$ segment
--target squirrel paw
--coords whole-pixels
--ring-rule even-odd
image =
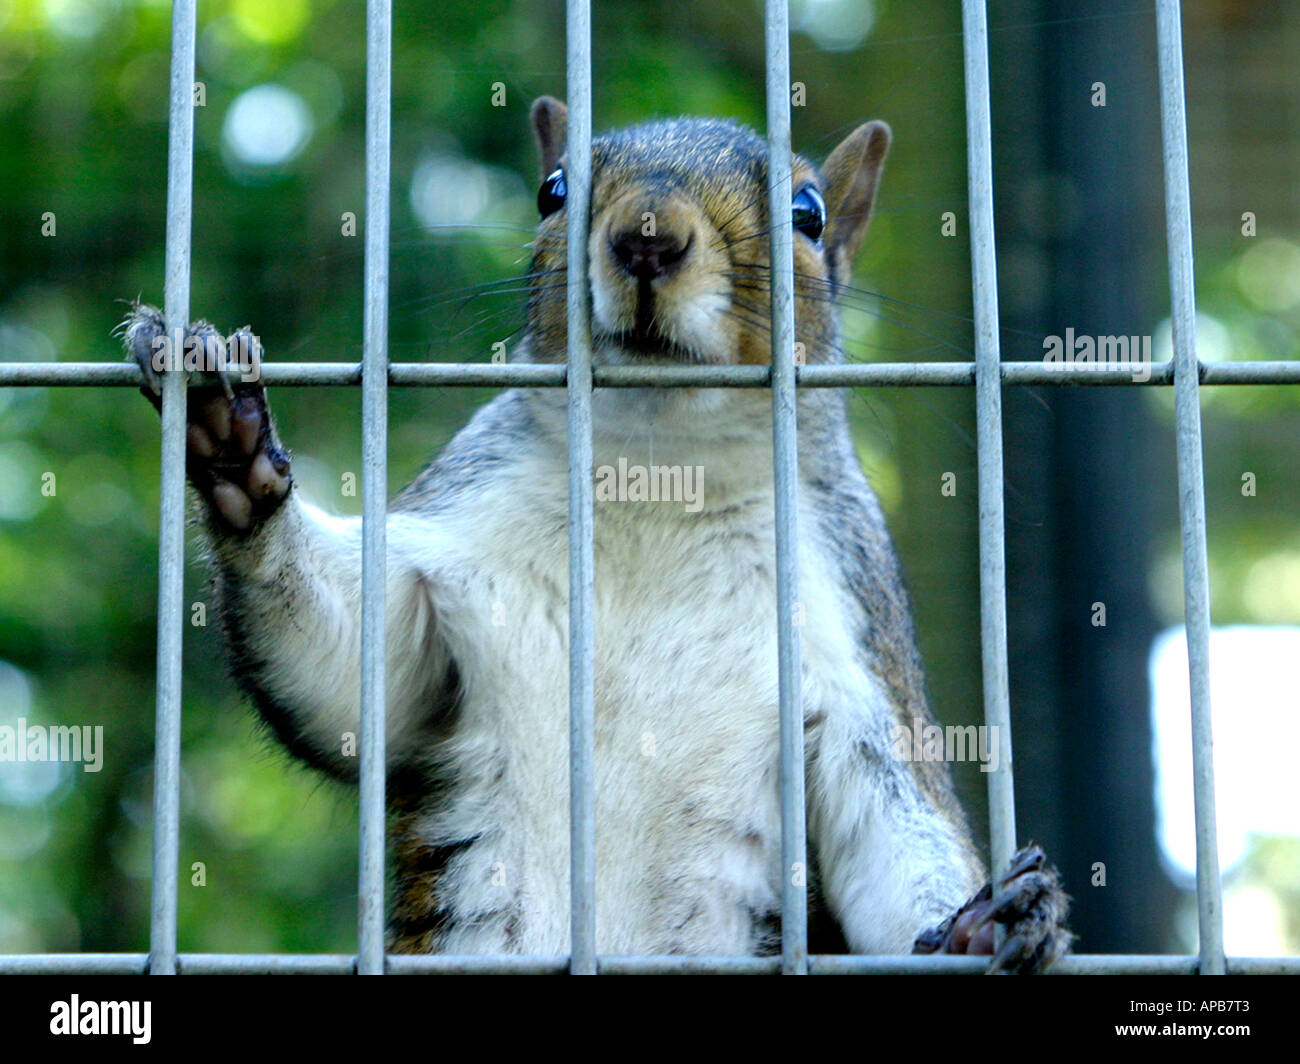
[[[1047,866],[1043,850],[1031,844],[1014,855],[1008,873],[998,881],[989,883],[943,923],[918,935],[912,948],[915,954],[939,953],[993,955],[987,973],[1035,974],[1043,971],[1068,950],[1073,937],[1064,926],[1069,898],[1062,890],[1055,870]],[[999,923],[1007,929],[1003,947],[994,954],[995,928]]]
[[[263,385],[239,376],[239,363],[230,359],[231,374],[206,370],[195,372],[187,392],[187,434],[186,467],[188,478],[207,503],[217,525],[231,534],[246,535],[277,510],[291,489],[290,457],[280,443],[272,422]],[[128,356],[140,366],[147,382],[140,391],[161,411],[160,350],[165,350],[166,325],[158,309],[136,302],[121,329]],[[200,320],[185,327],[185,346],[190,350],[192,341],[203,346],[191,349],[207,355],[217,351],[244,352],[253,367],[260,366],[260,344],[247,327],[225,338],[210,324]]]

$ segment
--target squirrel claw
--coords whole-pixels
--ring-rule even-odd
[[[114,333],[122,336],[128,360],[134,361],[144,376],[145,382],[140,389],[141,393],[152,402],[156,409],[161,410],[161,377],[154,365],[154,342],[157,337],[165,334],[165,323],[162,315],[157,309],[136,301],[131,304],[131,311]]]
[[[999,885],[1006,885],[1014,879],[1031,871],[1041,870],[1047,861],[1041,848],[1032,844],[1017,852],[1012,858],[1010,870],[999,881]]]
[[[186,470],[191,483],[207,502],[215,526],[226,533],[245,536],[276,511],[291,490],[290,457],[278,440],[256,369],[260,364],[260,345],[251,330],[244,328],[226,339],[211,325],[200,320],[185,328],[186,348],[191,340],[198,340],[197,353],[236,351],[240,360],[233,369],[245,369],[234,386],[221,362],[193,372],[191,385],[187,390]],[[156,308],[136,302],[120,330],[128,355],[140,367],[146,382],[140,391],[161,411],[161,382],[158,352],[166,347],[159,339],[167,335],[164,317]]]
[[[988,974],[1003,973],[1030,974],[1044,971],[1062,954],[1067,952],[1073,937],[1063,925],[1069,904],[1054,870],[1047,866],[1043,850],[1031,844],[1013,855],[1008,872],[996,881],[998,890],[991,881],[955,913],[938,926],[921,932],[914,941],[913,952],[991,955]],[[1000,948],[995,951],[995,925],[1003,925],[1008,933]]]

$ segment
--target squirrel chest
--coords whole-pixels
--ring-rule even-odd
[[[665,951],[744,953],[760,949],[781,895],[775,567],[770,446],[755,445],[739,462],[725,447],[688,472],[639,442],[597,444],[596,474],[616,478],[619,495],[595,504],[595,649],[598,943],[602,952]],[[460,690],[433,746],[438,796],[403,819],[398,874],[411,876],[396,931],[442,951],[556,953],[568,948],[569,880],[567,469],[562,452],[525,448],[491,477],[454,496],[435,521],[437,550],[424,556],[436,611],[456,662]],[[830,571],[811,526],[800,556],[803,613],[818,620],[805,628],[805,712],[815,720],[818,701],[849,685],[861,702],[879,702],[857,660]],[[695,479],[696,500],[640,500],[634,480],[672,468]]]

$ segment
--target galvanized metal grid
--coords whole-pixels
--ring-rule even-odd
[[[772,226],[772,367],[592,367],[587,286],[568,285],[569,359],[566,365],[388,364],[387,347],[390,158],[391,0],[367,0],[367,51],[365,309],[362,363],[265,365],[268,385],[361,385],[363,399],[363,620],[358,947],[357,955],[234,955],[177,953],[181,659],[183,613],[185,382],[180,374],[165,375],[163,388],[153,883],[150,953],[0,955],[0,972],[42,974],[311,973],[327,974],[560,973],[900,974],[983,971],[984,960],[967,956],[807,956],[806,889],[792,872],[806,855],[798,627],[794,626],[797,462],[796,392],[799,387],[932,386],[974,385],[977,418],[981,627],[986,722],[1008,743],[989,782],[992,860],[1002,867],[1016,847],[1006,643],[1001,396],[1004,385],[1173,385],[1191,694],[1198,871],[1199,954],[1191,956],[1073,955],[1057,963],[1057,973],[1241,974],[1300,973],[1300,958],[1224,958],[1216,837],[1208,675],[1209,604],[1199,392],[1201,385],[1300,384],[1300,362],[1202,364],[1196,358],[1190,205],[1179,0],[1156,0],[1174,349],[1173,362],[1154,364],[1146,381],[1134,380],[1133,367],[1097,367],[1065,373],[1048,365],[1000,362],[993,210],[987,27],[984,0],[962,0],[976,354],[974,363],[795,366],[792,227]],[[384,580],[388,387],[483,386],[567,387],[570,455],[571,949],[562,956],[408,956],[384,954]],[[597,957],[595,946],[592,387],[770,387],[773,401],[783,878],[780,957]],[[195,0],[174,0],[164,313],[170,330],[189,319]],[[591,144],[590,0],[568,0],[568,275],[585,277]],[[786,0],[767,0],[765,13],[771,214],[782,218],[791,197],[788,11]],[[0,386],[136,386],[141,376],[133,365],[0,362]]]

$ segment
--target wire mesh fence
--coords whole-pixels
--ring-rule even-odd
[[[184,534],[185,379],[178,373],[163,376],[152,906],[149,953],[2,955],[0,973],[88,974],[317,973],[321,974],[562,973],[900,974],[983,971],[978,957],[808,956],[807,886],[783,874],[781,954],[776,957],[598,956],[595,935],[595,872],[592,389],[625,387],[730,387],[771,389],[773,413],[783,868],[806,861],[799,627],[795,626],[797,445],[796,396],[798,388],[972,386],[977,424],[981,630],[986,725],[1010,736],[1003,497],[1002,397],[1005,386],[1172,386],[1190,669],[1198,875],[1199,954],[1193,956],[1075,955],[1057,962],[1056,973],[1300,973],[1300,958],[1225,958],[1216,838],[1209,696],[1209,598],[1199,390],[1202,386],[1300,384],[1300,363],[1203,364],[1197,357],[1179,0],[1158,0],[1156,7],[1174,351],[1171,362],[1070,369],[1036,363],[1003,363],[999,346],[987,26],[984,0],[962,0],[975,339],[975,362],[797,366],[795,359],[792,226],[771,227],[771,366],[592,367],[587,286],[567,285],[568,357],[566,365],[388,364],[387,338],[391,113],[391,1],[367,0],[365,319],[361,362],[265,365],[260,378],[268,385],[358,386],[362,389],[363,503],[359,921],[357,954],[290,955],[177,953]],[[569,432],[571,949],[559,957],[384,954],[385,810],[384,571],[389,387],[551,386],[567,390]],[[173,4],[164,316],[173,331],[188,322],[196,23],[194,0]],[[591,0],[567,0],[568,276],[586,276],[591,130]],[[767,0],[765,16],[770,208],[777,218],[791,195],[788,0]],[[127,364],[0,362],[0,386],[138,386],[140,370]],[[1006,756],[988,780],[993,867],[1005,866],[1016,846],[1013,775]]]

